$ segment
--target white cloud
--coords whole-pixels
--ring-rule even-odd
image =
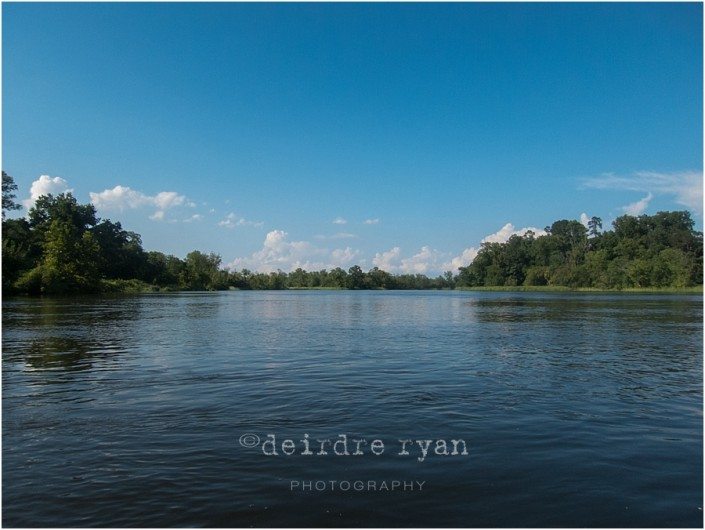
[[[369,225],[374,225],[379,223],[380,222],[379,218],[375,218],[373,219],[366,219],[364,222],[364,224]]]
[[[341,217],[337,217],[331,222],[334,224],[342,225],[347,224],[347,220]]]
[[[190,217],[186,219],[184,219],[183,223],[189,223],[193,222],[200,221],[204,218],[203,217],[201,214],[195,214]]]
[[[48,175],[41,175],[38,179],[32,182],[30,189],[30,197],[22,201],[25,208],[29,209],[33,207],[36,200],[40,196],[49,194],[56,195],[63,193],[73,192],[73,189],[68,187],[68,182],[64,179],[60,177],[51,177]]]
[[[237,217],[234,213],[230,212],[224,219],[219,222],[218,221],[218,226],[227,227],[225,228],[233,229],[236,227],[237,221]]]
[[[137,209],[142,207],[151,206],[156,207],[157,211],[149,217],[151,220],[164,220],[166,210],[181,206],[195,206],[195,204],[188,200],[185,196],[173,191],[162,191],[153,196],[148,195],[144,193],[126,186],[118,185],[111,189],[106,189],[101,192],[89,192],[91,203],[98,209],[109,211],[123,211],[126,209]]]
[[[586,227],[587,229],[588,227],[588,223],[589,223],[591,219],[592,218],[586,214],[588,213],[581,213],[580,218],[580,223]]]
[[[685,206],[698,213],[702,213],[703,195],[703,173],[699,171],[686,171],[666,173],[640,171],[627,176],[620,176],[609,173],[596,177],[583,180],[583,186],[587,188],[621,190],[651,193],[655,196],[662,195],[671,195],[676,203]]]
[[[352,265],[360,255],[360,252],[349,247],[331,250],[324,248],[317,247],[306,241],[290,241],[286,232],[282,230],[273,230],[266,234],[262,249],[245,258],[237,258],[227,265],[232,269],[240,269],[244,268],[261,272],[272,272],[278,270],[290,271],[300,267],[306,270],[332,269],[336,267],[346,268]]]
[[[327,268],[336,268],[334,267],[348,268],[355,264],[356,259],[360,256],[360,252],[349,247],[344,248],[346,249],[334,249],[330,255],[330,266]]]
[[[645,197],[635,202],[622,207],[621,206],[621,210],[625,213],[629,215],[636,216],[641,215],[645,211],[653,197],[652,193],[648,193]]]
[[[372,260],[373,265],[385,271],[390,272],[396,270],[401,253],[400,247],[394,247],[387,252],[376,253],[374,258]]]
[[[111,189],[107,189],[99,193],[91,192],[89,194],[91,202],[97,208],[108,210],[117,210],[122,211],[127,208],[132,209],[154,204],[154,197],[150,197],[140,192],[124,186],[118,185]]]
[[[164,191],[158,193],[153,199],[154,203],[158,208],[160,210],[166,210],[173,207],[183,205],[186,200],[185,196],[180,195],[176,192],[172,191]]]
[[[335,249],[322,248],[314,245],[307,241],[290,241],[286,232],[282,230],[272,230],[266,236],[262,248],[249,256],[233,260],[227,267],[234,269],[246,268],[254,271],[269,272],[279,270],[290,271],[299,267],[308,270],[332,269],[336,267],[347,268],[355,264],[362,265],[366,263],[359,251],[350,247]],[[459,267],[469,265],[477,255],[480,245],[467,248],[455,257],[450,253],[440,251],[428,246],[422,246],[419,251],[410,256],[403,256],[399,246],[375,254],[372,260],[372,265],[391,273],[436,275],[448,270],[456,272]],[[522,236],[532,230],[538,238],[546,232],[531,226],[516,230],[512,223],[507,223],[500,230],[483,238],[481,242],[504,242],[514,234]],[[340,233],[335,236],[316,236],[324,240],[336,237],[342,239],[353,236],[352,234]]]
[[[421,274],[426,274],[440,272],[444,265],[443,260],[449,256],[428,246],[423,246],[417,253],[409,257],[402,258],[400,247],[394,247],[388,251],[375,254],[375,256],[372,261],[373,265],[378,267],[382,270],[392,273]]]
[[[316,239],[323,240],[351,239],[359,237],[352,233],[344,232],[340,232],[335,234],[327,236],[325,235],[318,235],[314,236]]]
[[[258,222],[250,221],[243,218],[238,217],[235,213],[231,212],[222,220],[218,222],[218,226],[221,226],[226,228],[233,229],[238,226],[245,226],[262,227],[264,223],[260,221]]]
[[[409,258],[402,259],[400,268],[403,273],[420,274],[426,274],[432,271],[438,271],[441,266],[440,260],[444,257],[444,254],[427,246],[423,246],[418,253]]]
[[[461,254],[451,259],[450,262],[445,263],[443,267],[444,270],[449,270],[455,272],[461,267],[465,267],[471,264],[477,255],[479,251],[479,249],[475,247],[469,247],[462,251]]]
[[[250,226],[259,228],[260,227],[264,226],[264,222],[262,221],[252,221],[242,218],[237,221],[237,225],[240,226]]]

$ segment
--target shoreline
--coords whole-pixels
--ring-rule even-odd
[[[510,292],[575,292],[598,293],[650,293],[673,294],[703,294],[703,285],[695,286],[677,288],[669,287],[634,287],[619,289],[615,289],[591,287],[544,286],[492,286],[460,287],[455,290],[468,291]]]
[[[93,292],[58,294],[37,294],[19,293],[3,294],[2,299],[25,298],[76,298],[119,295],[159,294],[238,292],[295,291],[382,291],[386,292],[403,291],[421,292],[425,291],[466,292],[496,292],[519,293],[531,292],[542,293],[582,293],[605,294],[703,294],[703,285],[678,288],[664,287],[660,288],[648,287],[640,288],[636,287],[620,289],[596,288],[590,287],[544,286],[487,286],[444,288],[440,289],[354,289],[339,287],[290,287],[279,289],[244,289],[234,288],[214,290],[191,290],[145,285],[138,286],[132,283],[122,289],[112,285],[106,289]]]

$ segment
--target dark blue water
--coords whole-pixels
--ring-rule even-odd
[[[8,300],[3,303],[3,447],[3,525],[12,526],[702,526],[702,448],[703,323],[702,296],[428,292],[231,292],[58,300]],[[301,455],[304,433],[313,439],[379,439],[385,448],[379,456],[363,445],[361,455]],[[469,454],[436,455],[437,440],[465,440]],[[261,443],[269,433],[276,437],[279,456],[263,455]],[[246,448],[240,441],[245,433],[259,436],[260,446]],[[289,437],[296,445],[294,455],[283,455],[280,444]],[[423,440],[433,440],[425,460],[419,461]],[[394,482],[418,484],[413,489],[393,488]],[[400,440],[406,439],[410,455],[400,455]]]

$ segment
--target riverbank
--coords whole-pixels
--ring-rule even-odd
[[[465,287],[457,287],[456,290],[467,291],[511,292],[581,292],[632,293],[692,294],[703,293],[703,285],[679,288],[669,287],[634,287],[618,289],[614,289],[590,287],[547,286],[487,286]]]
[[[671,287],[634,287],[619,289],[613,289],[589,287],[551,286],[481,286],[469,287],[465,286],[441,289],[400,289],[404,290],[429,290],[495,292],[581,292],[598,293],[602,292],[609,293],[652,293],[675,294],[703,294],[703,285],[677,288]],[[128,293],[171,292],[189,292],[189,290],[178,289],[177,287],[165,287],[148,284],[139,280],[104,280],[101,284],[101,293]],[[315,286],[317,287],[286,287],[282,289],[239,289],[232,287],[226,290],[251,290],[255,291],[278,290],[303,291],[332,291],[355,290],[397,290],[395,289],[351,289],[342,287]]]
[[[243,289],[231,286],[226,289],[209,289],[208,291],[333,291],[395,291],[402,290],[425,291],[460,291],[483,292],[532,292],[601,293],[646,293],[669,294],[703,294],[703,285],[678,288],[670,287],[657,288],[653,287],[643,288],[635,287],[619,289],[596,288],[591,287],[547,286],[460,286],[453,288],[442,288],[392,289],[382,288],[358,289],[342,287],[324,286],[301,287],[297,286],[285,287],[278,289],[269,288],[259,289]],[[140,280],[101,280],[95,290],[71,294],[62,294],[56,293],[47,296],[77,296],[89,294],[97,295],[104,294],[134,294],[157,293],[204,292],[204,289],[184,289],[177,286],[161,286],[150,284]],[[27,293],[3,291],[3,297],[12,296],[26,296]]]

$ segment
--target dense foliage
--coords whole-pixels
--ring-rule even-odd
[[[688,211],[677,211],[637,216],[624,215],[614,221],[612,231],[600,232],[601,220],[595,217],[588,223],[588,229],[578,221],[560,220],[545,228],[548,234],[538,237],[530,232],[522,237],[514,235],[505,243],[485,243],[472,263],[467,267],[461,267],[457,282],[461,286],[548,286],[589,287],[608,289],[663,287],[678,288],[701,285],[703,280],[703,234],[693,230],[694,223]]]
[[[188,290],[322,288],[365,289],[432,289],[485,286],[537,286],[546,285],[618,289],[629,287],[684,287],[702,284],[702,234],[693,230],[693,221],[688,212],[661,212],[653,216],[623,216],[614,221],[614,230],[601,233],[601,220],[593,217],[587,230],[579,221],[558,221],[546,229],[547,235],[512,236],[506,243],[485,243],[471,265],[460,268],[458,276],[449,271],[436,278],[409,274],[393,275],[376,267],[366,272],[356,265],[347,269],[261,273],[221,270],[221,256],[194,251],[184,259],[143,249],[139,234],[124,230],[120,223],[98,218],[93,204],[80,205],[70,193],[39,197],[25,218],[5,219],[5,211],[18,209],[13,192],[17,189],[11,177],[3,173],[2,281],[3,293],[57,294],[156,289]]]

